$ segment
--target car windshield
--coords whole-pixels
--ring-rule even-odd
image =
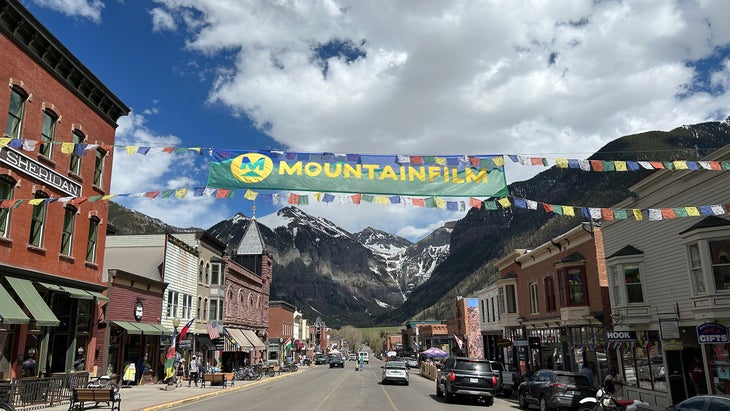
[[[390,361],[386,363],[385,367],[388,368],[402,368],[400,369],[406,368],[405,364],[404,362],[396,361]]]
[[[492,371],[490,366],[488,363],[477,361],[456,361],[454,368],[460,370],[488,372]]]
[[[558,375],[557,378],[558,382],[566,385],[577,386],[591,386],[592,384],[586,376],[580,375]]]

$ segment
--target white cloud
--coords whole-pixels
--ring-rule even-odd
[[[49,8],[60,12],[69,16],[77,16],[88,19],[96,23],[101,23],[101,13],[105,3],[101,0],[34,0],[34,2],[40,6]]]

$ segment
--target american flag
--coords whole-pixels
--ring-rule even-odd
[[[220,338],[220,335],[218,327],[217,321],[213,321],[208,323],[207,328],[209,336],[211,340]]]

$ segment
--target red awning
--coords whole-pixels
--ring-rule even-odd
[[[305,344],[299,341],[300,340],[295,340],[295,342],[296,346],[300,349],[304,349],[305,348]]]

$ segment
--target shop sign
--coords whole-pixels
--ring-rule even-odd
[[[727,329],[724,325],[717,323],[704,323],[696,327],[697,329],[698,342],[701,344],[723,344],[729,342]]]
[[[141,321],[143,317],[143,305],[142,301],[137,301],[135,305],[134,312],[134,316],[137,321]]]
[[[508,339],[503,338],[499,338],[496,342],[497,347],[503,348],[505,347],[509,347],[512,345],[512,341]]]
[[[677,340],[681,338],[679,329],[678,320],[660,320],[660,329],[661,339],[666,341],[667,340]]]
[[[178,341],[177,348],[184,349],[188,349],[192,348],[192,340],[186,339],[184,340]]]
[[[82,187],[79,183],[32,159],[9,147],[5,146],[0,149],[0,162],[4,163],[17,171],[21,172],[71,196],[80,197],[82,194]]]
[[[637,336],[635,331],[607,331],[607,335],[606,338],[607,342],[633,342],[637,340]]]

